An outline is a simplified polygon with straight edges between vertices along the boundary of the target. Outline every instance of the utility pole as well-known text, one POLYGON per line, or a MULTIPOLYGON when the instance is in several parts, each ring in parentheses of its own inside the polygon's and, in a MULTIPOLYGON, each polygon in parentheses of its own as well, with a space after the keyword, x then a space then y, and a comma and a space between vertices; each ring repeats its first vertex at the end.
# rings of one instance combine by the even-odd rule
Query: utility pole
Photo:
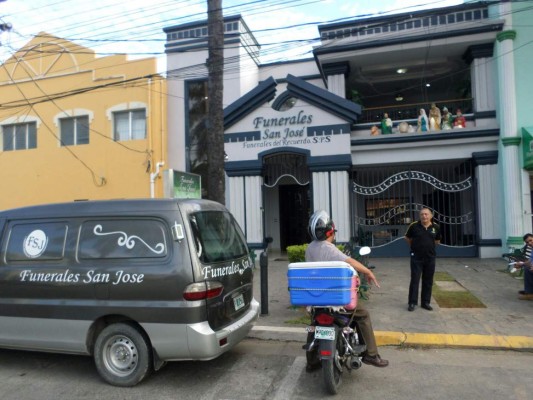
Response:
POLYGON ((224 31, 222 5, 222 0, 208 0, 208 57, 207 61, 208 75, 208 131, 207 136, 208 156, 207 161, 208 165, 207 194, 207 198, 216 201, 225 205, 225 183, 224 160, 224 139, 223 110, 223 80, 224 58, 224 31))
MULTIPOLYGON (((3 22, 0 18, 0 33, 3 32, 9 31, 13 28, 12 27, 11 23, 7 23, 3 22)), ((0 0, 0 3, 6 1, 4 0, 0 0)), ((0 42, 0 47, 2 44, 0 40, 0 42)))
MULTIPOLYGON (((12 25, 9 23, 0 23, 0 33, 4 32, 9 31, 12 29, 12 25)), ((0 41, 0 47, 2 44, 1 39, 0 41)), ((3 0, 0 0, 1 1, 3 0)))

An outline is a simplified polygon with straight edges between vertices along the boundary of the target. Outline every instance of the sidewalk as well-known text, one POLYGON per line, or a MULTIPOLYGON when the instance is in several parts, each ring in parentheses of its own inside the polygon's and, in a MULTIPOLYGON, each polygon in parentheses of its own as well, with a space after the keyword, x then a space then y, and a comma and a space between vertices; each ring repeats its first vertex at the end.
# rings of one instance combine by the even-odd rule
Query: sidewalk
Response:
MULTIPOLYGON (((517 291, 523 289, 523 280, 517 279, 505 272, 507 265, 504 259, 441 258, 437 260, 437 271, 445 271, 455 278, 457 282, 481 300, 487 308, 467 309, 440 308, 436 301, 432 300, 433 312, 417 307, 414 312, 407 312, 407 302, 410 271, 409 258, 371 258, 370 263, 376 266, 374 272, 382 288, 373 287, 365 306, 370 312, 377 340, 380 345, 431 346, 506 349, 533 351, 533 301, 519 300, 517 291)), ((291 307, 287 287, 287 272, 288 262, 286 257, 269 253, 268 276, 268 314, 260 316, 249 336, 267 340, 306 341, 305 324, 291 323, 304 315, 304 310, 291 307)), ((260 270, 258 265, 254 279, 254 297, 261 301, 260 270)))

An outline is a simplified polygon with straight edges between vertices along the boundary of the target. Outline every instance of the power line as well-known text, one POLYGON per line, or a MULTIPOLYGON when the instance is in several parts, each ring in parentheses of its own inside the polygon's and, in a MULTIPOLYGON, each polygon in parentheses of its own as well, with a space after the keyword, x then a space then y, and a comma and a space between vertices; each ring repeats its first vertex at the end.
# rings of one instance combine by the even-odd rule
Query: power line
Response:
MULTIPOLYGON (((167 75, 169 79, 185 79, 189 76, 194 76, 199 72, 203 72, 205 69, 205 64, 203 63, 198 64, 172 71, 164 71, 167 75)), ((238 63, 240 56, 233 58, 226 58, 224 68, 225 72, 238 71, 242 73, 243 69, 238 67, 238 63)), ((286 50, 287 42, 282 42, 275 44, 274 50, 269 50, 274 53, 281 50, 281 49, 286 50)), ((69 92, 65 92, 56 96, 62 96, 60 95, 68 96, 80 93, 76 90, 69 92)), ((321 40, 318 38, 309 39, 312 42, 321 40)), ((382 35, 379 39, 381 41, 387 38, 382 35)), ((35 101, 46 101, 46 99, 35 99, 35 101)), ((86 89, 78 89, 81 93, 86 89)), ((9 104, 5 104, 2 106, 10 106, 9 104)), ((289 41, 289 43, 296 43, 293 41, 289 41)), ((14 107, 18 105, 10 105, 14 107)), ((403 18, 407 18, 404 15, 403 18)), ((297 43, 301 43, 299 40, 297 43)), ((366 43, 372 43, 371 41, 366 43)), ((99 87, 95 87, 97 90, 99 87)))

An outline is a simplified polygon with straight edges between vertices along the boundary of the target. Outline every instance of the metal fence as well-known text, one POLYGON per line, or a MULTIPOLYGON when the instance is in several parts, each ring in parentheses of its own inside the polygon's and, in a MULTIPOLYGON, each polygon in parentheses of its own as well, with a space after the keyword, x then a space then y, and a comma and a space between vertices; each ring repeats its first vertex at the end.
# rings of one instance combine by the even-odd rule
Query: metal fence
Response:
POLYGON ((360 245, 366 245, 374 247, 387 245, 403 238, 410 223, 418 219, 419 211, 426 206, 433 211, 434 221, 440 225, 443 236, 442 244, 451 247, 470 247, 474 251, 476 227, 475 197, 473 167, 470 160, 429 164, 371 167, 365 167, 354 169, 352 177, 352 230, 359 240, 360 245))

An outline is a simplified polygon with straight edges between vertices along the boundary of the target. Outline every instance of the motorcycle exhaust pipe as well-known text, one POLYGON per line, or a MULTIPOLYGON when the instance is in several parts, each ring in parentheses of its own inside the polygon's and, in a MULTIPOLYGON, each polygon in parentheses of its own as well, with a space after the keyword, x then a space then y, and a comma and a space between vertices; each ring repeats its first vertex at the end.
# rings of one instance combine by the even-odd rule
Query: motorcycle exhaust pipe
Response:
POLYGON ((351 364, 351 369, 355 370, 360 368, 362 366, 362 362, 360 358, 358 357, 352 357, 351 364))

